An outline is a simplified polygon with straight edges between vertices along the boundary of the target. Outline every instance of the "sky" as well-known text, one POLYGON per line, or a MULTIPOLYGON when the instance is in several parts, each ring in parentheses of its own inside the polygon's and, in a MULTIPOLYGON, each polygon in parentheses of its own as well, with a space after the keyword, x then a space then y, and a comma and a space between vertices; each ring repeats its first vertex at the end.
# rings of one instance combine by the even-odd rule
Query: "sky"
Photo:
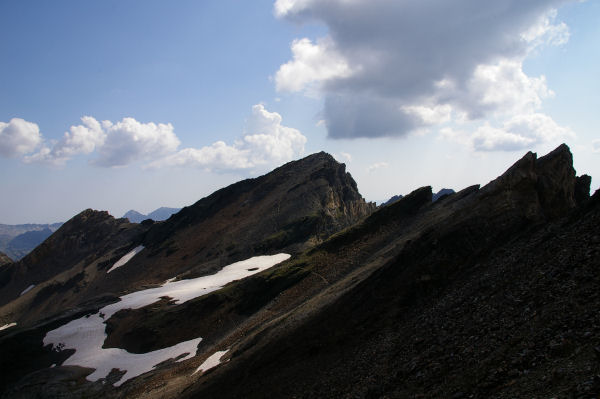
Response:
POLYGON ((592 191, 600 187, 600 78, 600 2, 596 0, 497 0, 489 3, 476 0, 393 1, 389 0, 270 0, 168 1, 148 0, 57 1, 7 0, 0 1, 0 154, 0 224, 64 222, 86 208, 106 210, 118 218, 131 208, 145 214, 161 206, 182 207, 241 179, 259 176, 282 164, 318 151, 326 151, 346 165, 366 200, 380 202, 423 186, 459 189, 493 180, 529 150, 542 155, 564 142, 572 149, 576 173, 592 175, 592 191))

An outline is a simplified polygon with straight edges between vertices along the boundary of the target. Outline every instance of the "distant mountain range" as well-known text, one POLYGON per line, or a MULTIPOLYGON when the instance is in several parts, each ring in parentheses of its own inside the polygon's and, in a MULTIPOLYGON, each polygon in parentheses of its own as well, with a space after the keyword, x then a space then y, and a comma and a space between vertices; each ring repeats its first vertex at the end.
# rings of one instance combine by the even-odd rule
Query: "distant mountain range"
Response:
POLYGON ((62 223, 56 223, 52 224, 28 224, 12 225, 0 224, 0 251, 13 260, 19 260, 40 244, 62 225, 62 223))
POLYGON ((178 212, 182 209, 180 208, 161 207, 146 215, 134 210, 130 210, 123 215, 123 217, 129 219, 130 222, 135 223, 139 223, 147 219, 151 219, 155 221, 162 221, 167 219, 173 214, 178 212))

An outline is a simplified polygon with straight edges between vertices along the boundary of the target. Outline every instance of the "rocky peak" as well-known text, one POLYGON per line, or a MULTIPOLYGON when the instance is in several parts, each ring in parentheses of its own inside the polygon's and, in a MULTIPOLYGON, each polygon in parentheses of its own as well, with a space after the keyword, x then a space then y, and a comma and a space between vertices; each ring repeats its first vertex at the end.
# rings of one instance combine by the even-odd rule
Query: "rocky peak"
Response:
POLYGON ((576 175, 573 165, 573 158, 569 148, 566 144, 562 144, 551 152, 537 160, 535 169, 537 176, 537 180, 536 189, 541 207, 546 215, 551 218, 558 217, 565 214, 565 212, 575 207, 575 195, 576 175))
POLYGON ((504 202, 505 206, 512 207, 522 204, 526 204, 525 214, 532 219, 543 217, 552 219, 566 215, 577 203, 589 198, 589 183, 586 190, 586 182, 588 181, 585 177, 577 178, 573 166, 573 159, 569 148, 566 144, 562 144, 548 154, 538 159, 535 153, 529 152, 512 166, 502 175, 481 189, 482 196, 498 196, 498 200, 504 202))
MULTIPOLYGON (((323 151, 286 164, 263 176, 238 182, 218 191, 173 215, 168 221, 155 226, 148 232, 146 246, 156 246, 169 239, 177 241, 176 234, 187 229, 187 235, 195 234, 197 238, 190 246, 204 247, 202 233, 191 233, 197 231, 218 231, 222 238, 224 247, 235 245, 241 254, 252 255, 252 250, 246 246, 259 241, 256 251, 286 248, 293 244, 305 243, 310 239, 320 239, 352 224, 371 213, 376 205, 366 203, 358 191, 356 183, 350 174, 346 172, 345 165, 337 162, 332 156, 323 151)), ((213 249, 211 253, 219 252, 213 249)))

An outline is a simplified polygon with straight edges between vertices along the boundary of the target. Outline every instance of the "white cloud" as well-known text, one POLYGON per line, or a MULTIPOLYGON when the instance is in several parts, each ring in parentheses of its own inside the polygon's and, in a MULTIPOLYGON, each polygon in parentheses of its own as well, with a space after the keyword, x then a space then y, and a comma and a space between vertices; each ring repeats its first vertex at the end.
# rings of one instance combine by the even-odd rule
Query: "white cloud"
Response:
POLYGON ((600 153, 600 139, 597 139, 592 141, 592 147, 594 152, 599 153, 600 153))
POLYGON ((409 115, 413 115, 419 119, 422 125, 433 125, 445 123, 451 120, 452 107, 447 104, 442 105, 435 105, 431 106, 425 105, 414 105, 401 107, 402 111, 409 115))
POLYGON ((551 9, 545 14, 540 16, 537 24, 535 24, 526 31, 522 33, 522 37, 526 42, 530 43, 530 50, 546 45, 563 45, 568 42, 570 35, 568 26, 563 22, 558 24, 554 24, 557 14, 556 9, 551 9))
POLYGON ((28 163, 44 163, 57 166, 64 164, 75 155, 92 153, 97 147, 102 145, 106 138, 106 134, 97 120, 89 116, 85 116, 81 118, 83 125, 71 126, 69 132, 65 132, 61 140, 57 142, 50 148, 45 145, 35 154, 25 157, 24 161, 28 163))
POLYGON ((487 2, 433 0, 425 2, 391 2, 387 0, 277 0, 274 6, 275 15, 296 23, 321 22, 328 28, 328 35, 313 41, 307 38, 292 42, 292 60, 281 66, 276 76, 277 90, 293 92, 319 90, 325 97, 324 115, 329 136, 335 138, 402 136, 424 127, 448 122, 453 115, 477 119, 493 116, 497 118, 524 112, 535 113, 544 99, 552 95, 543 76, 531 77, 525 74, 522 67, 523 60, 535 49, 547 45, 563 45, 569 38, 568 27, 563 23, 556 23, 556 8, 568 0, 537 0, 525 2, 502 0, 487 2))
POLYGON ((25 157, 24 161, 30 163, 44 163, 59 166, 63 165, 74 156, 81 154, 90 154, 96 150, 98 157, 93 159, 90 163, 105 167, 123 166, 139 160, 153 159, 175 151, 180 143, 174 132, 172 124, 141 123, 132 118, 125 118, 121 121, 113 124, 109 121, 98 122, 95 118, 88 116, 81 117, 83 124, 70 127, 69 131, 64 133, 63 137, 51 147, 44 146, 35 154, 25 157))
MULTIPOLYGON (((56 166, 62 166, 75 155, 97 154, 90 159, 90 163, 98 166, 107 167, 125 166, 138 161, 145 161, 149 167, 175 166, 189 166, 200 167, 211 170, 236 170, 249 169, 264 165, 277 165, 303 154, 307 138, 296 129, 282 125, 282 118, 280 114, 266 110, 263 104, 258 104, 252 107, 252 115, 247 119, 245 133, 241 139, 231 144, 220 141, 201 148, 187 148, 177 151, 181 141, 175 134, 172 124, 142 123, 130 117, 116 123, 107 120, 100 122, 89 116, 82 117, 82 124, 70 127, 60 140, 43 146, 35 153, 23 158, 25 163, 39 163, 56 166)), ((43 141, 37 125, 15 118, 8 124, 0 122, 0 155, 13 156, 31 152, 43 141)))
POLYGON ((371 173, 379 169, 385 168, 389 167, 389 164, 386 162, 377 162, 377 163, 370 165, 367 169, 368 172, 371 173))
POLYGON ((99 157, 92 162, 101 166, 121 166, 126 165, 138 160, 151 160, 171 153, 177 150, 180 141, 175 134, 172 124, 141 123, 132 118, 125 118, 120 122, 114 124, 108 121, 103 121, 103 127, 107 133, 106 142, 98 149, 99 157))
POLYGON ((315 45, 307 38, 293 41, 291 48, 293 55, 293 60, 281 66, 275 75, 276 89, 282 91, 289 91, 294 92, 302 90, 306 88, 311 89, 311 84, 323 82, 329 79, 348 77, 351 73, 350 69, 347 63, 335 50, 330 39, 328 38, 319 39, 315 45))
POLYGON ((12 118, 8 123, 0 122, 0 156, 7 157, 16 157, 34 151, 37 146, 41 143, 42 139, 38 125, 34 123, 26 121, 20 118, 12 118))
POLYGON ((545 76, 529 77, 522 71, 522 62, 518 60, 502 59, 493 64, 485 65, 478 65, 475 69, 471 78, 466 84, 466 89, 463 93, 457 90, 454 93, 456 105, 469 113, 471 118, 479 118, 491 113, 512 115, 516 113, 533 112, 540 108, 543 99, 554 96, 553 92, 547 88, 545 76))
POLYGON ((222 141, 218 141, 210 146, 206 146, 199 149, 193 148, 187 148, 152 163, 151 166, 157 167, 166 165, 177 166, 192 166, 215 170, 225 170, 248 169, 263 165, 274 165, 291 160, 295 157, 303 154, 306 138, 296 129, 282 125, 282 118, 280 114, 266 110, 262 104, 253 105, 251 117, 246 121, 246 134, 239 140, 230 145, 222 141))
POLYGON ((300 11, 313 2, 310 0, 276 0, 274 7, 275 15, 279 17, 283 17, 290 13, 300 11))
POLYGON ((568 128, 559 126, 550 116, 539 113, 518 115, 504 122, 501 128, 492 127, 488 122, 477 128, 473 134, 448 128, 442 129, 442 136, 446 138, 469 146, 476 151, 513 151, 530 149, 534 146, 545 143, 557 143, 569 138, 574 138, 575 134, 568 128))

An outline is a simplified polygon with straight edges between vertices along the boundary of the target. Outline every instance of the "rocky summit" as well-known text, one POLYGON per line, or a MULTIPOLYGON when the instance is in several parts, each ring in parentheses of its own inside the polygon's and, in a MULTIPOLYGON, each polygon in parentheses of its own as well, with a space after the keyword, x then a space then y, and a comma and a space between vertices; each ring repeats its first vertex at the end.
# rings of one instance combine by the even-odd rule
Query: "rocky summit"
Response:
POLYGON ((600 252, 600 192, 590 197, 590 176, 576 176, 569 147, 562 145, 543 157, 528 152, 503 174, 483 187, 473 186, 433 198, 431 187, 423 187, 379 209, 362 198, 352 177, 329 155, 321 152, 287 164, 266 175, 223 188, 161 222, 132 223, 89 209, 71 219, 24 259, 0 267, 0 391, 5 398, 46 397, 211 397, 230 398, 249 397, 466 398, 597 397, 600 393, 600 252))

